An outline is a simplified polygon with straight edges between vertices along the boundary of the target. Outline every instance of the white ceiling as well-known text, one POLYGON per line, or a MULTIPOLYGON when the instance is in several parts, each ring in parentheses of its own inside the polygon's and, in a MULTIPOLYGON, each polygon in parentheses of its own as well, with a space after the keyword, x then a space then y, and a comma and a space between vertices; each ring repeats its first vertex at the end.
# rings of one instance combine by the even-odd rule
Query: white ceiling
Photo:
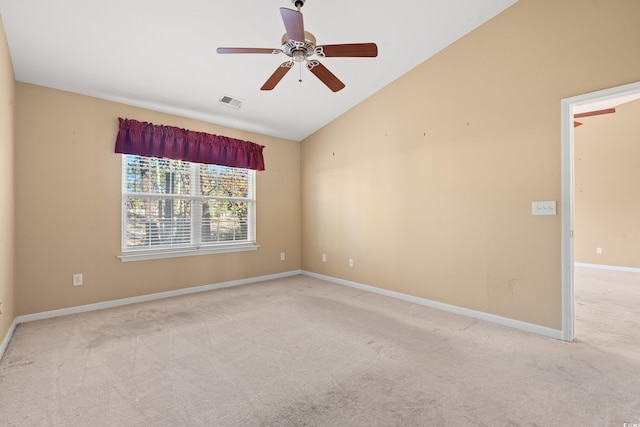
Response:
POLYGON ((259 88, 287 57, 283 55, 217 55, 216 47, 251 47, 280 48, 280 40, 285 31, 279 7, 295 8, 289 0, 0 0, 0 9, 17 80, 192 118, 236 128, 300 141, 369 96, 511 5, 518 0, 407 0, 400 2, 376 0, 307 0, 302 10, 306 30, 314 34, 319 44, 376 42, 379 50, 378 58, 323 58, 319 61, 347 85, 341 92, 333 93, 308 71, 296 65, 270 93, 259 88), (224 94, 245 100, 241 109, 234 109, 218 101, 224 94))

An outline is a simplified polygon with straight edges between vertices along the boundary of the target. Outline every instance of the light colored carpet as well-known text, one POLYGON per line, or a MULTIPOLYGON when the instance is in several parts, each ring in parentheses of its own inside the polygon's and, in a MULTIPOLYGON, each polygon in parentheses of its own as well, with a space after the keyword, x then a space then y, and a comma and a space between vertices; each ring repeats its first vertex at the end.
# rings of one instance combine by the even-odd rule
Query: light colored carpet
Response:
POLYGON ((577 271, 580 282, 590 281, 614 294, 631 292, 619 300, 627 308, 603 309, 594 289, 576 289, 576 295, 585 297, 576 305, 578 339, 574 344, 537 336, 303 276, 40 321, 20 324, 0 365, 0 426, 517 426, 619 426, 640 421, 640 342, 636 320, 640 286, 639 275, 621 273, 627 284, 613 286, 604 278, 588 279, 600 270, 577 271), (617 325, 627 332, 612 332, 613 319, 621 319, 617 325))

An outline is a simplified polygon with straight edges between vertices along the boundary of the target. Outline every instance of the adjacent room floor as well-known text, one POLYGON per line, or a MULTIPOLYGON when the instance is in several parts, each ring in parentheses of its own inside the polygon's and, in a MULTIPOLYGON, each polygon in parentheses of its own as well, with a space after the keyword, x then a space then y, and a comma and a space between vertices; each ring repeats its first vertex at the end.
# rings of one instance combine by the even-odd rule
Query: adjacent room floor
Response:
POLYGON ((448 426, 477 425, 497 426, 620 425, 640 422, 640 342, 636 317, 640 274, 576 270, 576 343, 551 339, 304 276, 300 276, 157 301, 20 324, 0 364, 0 426, 448 426))
POLYGON ((574 284, 575 300, 574 304, 575 326, 575 338, 576 342, 590 345, 615 354, 624 355, 630 352, 640 355, 640 318, 638 314, 640 310, 640 273, 617 271, 580 267, 576 267, 574 271, 575 275, 574 284))

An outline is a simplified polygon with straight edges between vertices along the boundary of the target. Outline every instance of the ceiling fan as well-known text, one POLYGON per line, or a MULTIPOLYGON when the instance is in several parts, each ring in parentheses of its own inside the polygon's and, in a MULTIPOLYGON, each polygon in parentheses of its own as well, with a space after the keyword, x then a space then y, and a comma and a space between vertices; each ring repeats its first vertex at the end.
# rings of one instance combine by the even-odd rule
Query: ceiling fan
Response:
POLYGON ((292 68, 295 63, 306 62, 306 68, 322 81, 334 93, 344 88, 345 84, 316 59, 310 59, 314 55, 321 57, 376 57, 378 52, 377 45, 373 43, 364 43, 317 45, 315 36, 304 29, 303 16, 300 10, 306 0, 291 0, 298 10, 279 8, 286 31, 282 38, 282 47, 277 49, 265 48, 247 48, 223 47, 217 48, 217 54, 278 54, 283 53, 289 57, 288 61, 282 63, 263 85, 260 90, 272 90, 292 68))

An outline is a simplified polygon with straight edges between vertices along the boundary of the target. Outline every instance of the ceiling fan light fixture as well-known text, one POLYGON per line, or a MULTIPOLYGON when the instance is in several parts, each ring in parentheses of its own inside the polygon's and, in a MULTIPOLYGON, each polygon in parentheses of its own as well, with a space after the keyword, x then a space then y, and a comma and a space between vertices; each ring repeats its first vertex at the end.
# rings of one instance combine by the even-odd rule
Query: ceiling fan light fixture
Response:
POLYGON ((296 62, 303 62, 306 58, 307 55, 305 51, 300 50, 292 52, 292 59, 296 62))

